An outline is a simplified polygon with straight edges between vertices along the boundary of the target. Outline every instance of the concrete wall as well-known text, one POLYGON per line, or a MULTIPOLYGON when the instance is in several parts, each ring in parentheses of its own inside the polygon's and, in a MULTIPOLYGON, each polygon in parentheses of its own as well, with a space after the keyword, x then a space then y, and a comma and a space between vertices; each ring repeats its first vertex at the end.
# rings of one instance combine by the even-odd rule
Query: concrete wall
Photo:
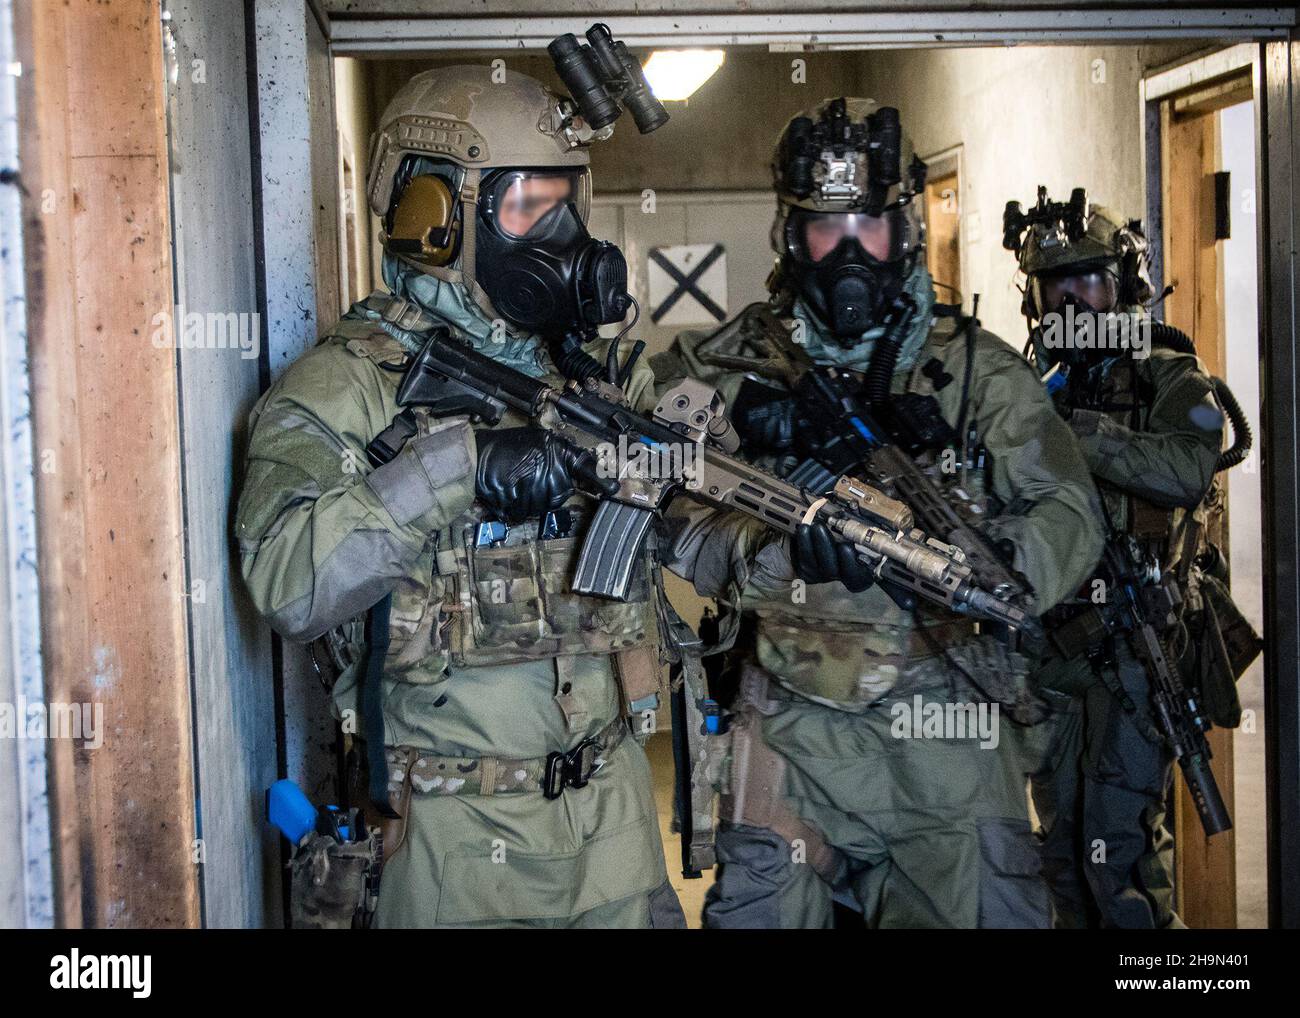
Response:
MULTIPOLYGON (((260 393, 257 349, 181 349, 179 353, 188 584, 199 833, 202 846, 204 924, 218 928, 279 924, 279 852, 263 815, 263 792, 277 777, 275 708, 270 634, 245 595, 232 536, 233 505, 241 484, 248 412, 260 393)), ((246 315, 252 336, 261 341, 256 280, 245 26, 240 5, 213 5, 197 0, 169 0, 174 84, 170 97, 171 169, 178 302, 190 313, 246 315)))
MULTIPOLYGON (((0 599, 6 623, 0 627, 0 709, 6 713, 4 738, 0 738, 0 815, 9 819, 0 835, 0 928, 47 927, 53 924, 54 906, 45 740, 23 738, 27 716, 20 702, 45 703, 39 599, 36 493, 29 368, 23 196, 16 186, 0 190, 0 419, 8 423, 0 440, 0 599)), ((23 166, 18 119, 20 76, 9 74, 0 79, 0 166, 23 166)), ((0 66, 13 66, 20 58, 12 3, 0 0, 0 66)))
POLYGON ((974 292, 981 295, 980 317, 987 327, 1018 347, 1025 336, 1013 256, 1001 247, 1001 214, 1007 200, 1033 201, 1038 184, 1045 184, 1054 198, 1064 199, 1073 186, 1086 186, 1092 199, 1131 217, 1142 217, 1145 208, 1139 82, 1145 70, 1195 46, 1174 47, 1027 47, 873 52, 861 54, 859 85, 864 94, 900 108, 904 125, 923 158, 961 145, 961 196, 964 287, 968 308, 974 292))

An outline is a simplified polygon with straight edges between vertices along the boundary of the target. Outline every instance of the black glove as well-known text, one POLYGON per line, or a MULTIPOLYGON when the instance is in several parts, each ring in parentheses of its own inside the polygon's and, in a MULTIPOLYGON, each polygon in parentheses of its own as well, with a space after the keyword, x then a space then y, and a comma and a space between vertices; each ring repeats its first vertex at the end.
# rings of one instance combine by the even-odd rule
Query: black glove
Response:
POLYGON ((574 493, 579 484, 593 493, 609 495, 617 491, 618 482, 611 478, 601 478, 596 472, 596 456, 547 431, 533 426, 491 431, 476 431, 478 462, 475 481, 477 497, 509 523, 515 523, 540 516, 563 505, 574 493))
POLYGON ((1071 404, 1069 398, 1068 386, 1060 386, 1051 396, 1055 410, 1064 421, 1069 422, 1074 412, 1074 408, 1071 404))
POLYGON ((835 539, 825 524, 818 522, 798 526, 791 542, 791 560, 796 574, 808 583, 841 582, 850 592, 859 593, 871 586, 874 581, 874 575, 868 566, 859 561, 851 543, 835 539))
POLYGON ((807 424, 801 421, 796 400, 789 394, 746 377, 730 410, 730 418, 745 448, 771 453, 788 452, 794 447, 797 437, 807 424))

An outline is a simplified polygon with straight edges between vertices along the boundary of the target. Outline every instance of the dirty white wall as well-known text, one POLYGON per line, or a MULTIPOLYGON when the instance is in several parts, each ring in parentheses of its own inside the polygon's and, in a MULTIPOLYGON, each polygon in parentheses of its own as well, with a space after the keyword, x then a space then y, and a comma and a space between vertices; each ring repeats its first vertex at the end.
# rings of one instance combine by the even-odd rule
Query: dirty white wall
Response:
MULTIPOLYGON (((372 245, 374 229, 367 205, 365 190, 368 168, 368 146, 372 125, 372 114, 363 62, 353 58, 340 58, 333 61, 334 87, 339 137, 340 161, 345 152, 352 166, 352 193, 345 191, 346 183, 340 180, 342 206, 341 215, 354 211, 357 229, 353 238, 353 256, 357 271, 358 294, 365 295, 372 287, 372 245)), ((346 233, 341 231, 340 244, 347 243, 346 233)))
MULTIPOLYGON (((7 423, 0 440, 0 604, 5 606, 4 625, 0 625, 0 709, 5 715, 0 728, 0 816, 7 819, 0 837, 0 929, 52 926, 54 918, 53 883, 45 740, 23 738, 27 714, 22 704, 46 702, 42 659, 37 554, 35 476, 37 454, 34 449, 28 365, 27 294, 22 197, 19 187, 5 187, 0 195, 0 417, 7 423)), ((9 73, 0 80, 0 166, 19 166, 21 155, 18 122, 20 75, 9 73)), ((0 66, 18 67, 13 4, 0 0, 0 66)))
MULTIPOLYGON (((1264 589, 1265 551, 1261 541, 1263 492, 1259 453, 1260 419, 1260 383, 1257 222, 1254 103, 1241 103, 1219 112, 1220 166, 1231 174, 1231 234, 1220 246, 1223 287, 1225 377, 1247 417, 1257 445, 1244 464, 1226 475, 1229 533, 1232 598, 1258 632, 1265 632, 1264 589)), ((1252 713, 1233 734, 1234 834, 1237 882, 1238 926, 1245 929, 1267 925, 1266 842, 1264 796, 1266 761, 1263 735, 1265 705, 1264 660, 1257 659, 1237 682, 1243 709, 1252 713)))
MULTIPOLYGON (((256 90, 259 161, 255 161, 256 185, 260 198, 254 230, 261 246, 266 314, 263 364, 267 382, 273 381, 337 320, 340 308, 338 160, 332 61, 320 22, 301 0, 261 0, 251 7, 257 56, 256 90)), ((306 647, 277 639, 282 749, 282 776, 296 780, 312 801, 321 804, 339 801, 335 751, 336 729, 321 682, 314 673, 306 647)))
POLYGON ((867 96, 899 107, 903 123, 923 158, 961 145, 963 280, 968 309, 973 293, 981 294, 979 314, 985 326, 1019 348, 1026 334, 1012 255, 1001 246, 1001 215, 1008 199, 1030 205, 1041 183, 1055 199, 1064 200, 1073 186, 1087 187, 1091 199, 1114 208, 1126 216, 1141 218, 1145 210, 1139 82, 1145 71, 1194 46, 1175 47, 1021 47, 867 52, 860 55, 860 87, 867 96))

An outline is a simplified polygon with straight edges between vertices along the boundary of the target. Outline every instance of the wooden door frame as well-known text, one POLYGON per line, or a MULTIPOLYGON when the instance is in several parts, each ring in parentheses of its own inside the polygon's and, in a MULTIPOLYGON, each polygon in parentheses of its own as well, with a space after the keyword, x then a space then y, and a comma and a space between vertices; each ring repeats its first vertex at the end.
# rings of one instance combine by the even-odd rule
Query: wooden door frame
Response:
MULTIPOLYGON (((1208 81, 1199 80, 1175 92, 1154 91, 1158 96, 1149 100, 1160 107, 1158 150, 1162 167, 1159 197, 1166 231, 1153 239, 1153 247, 1162 254, 1161 272, 1178 286, 1156 309, 1156 313, 1193 337, 1208 373, 1222 376, 1226 359, 1219 245, 1216 237, 1212 190, 1207 193, 1207 182, 1219 168, 1217 107, 1194 107, 1186 113, 1175 110, 1185 97, 1198 98, 1210 91, 1219 96, 1223 82, 1250 81, 1249 51, 1244 62, 1230 64, 1208 81)), ((1193 927, 1233 927, 1237 923, 1235 827, 1212 838, 1205 837, 1184 781, 1177 778, 1171 791, 1171 817, 1175 834, 1175 881, 1179 914, 1193 927)), ((1214 728, 1207 737, 1214 757, 1211 764, 1229 814, 1235 816, 1233 731, 1214 728)), ((1223 547, 1221 519, 1211 519, 1205 536, 1223 547)), ((1199 62, 1223 67, 1220 53, 1199 62)))
POLYGON ((1292 182, 1300 139, 1296 87, 1300 79, 1300 44, 1294 31, 1286 42, 1242 43, 1148 75, 1141 84, 1147 195, 1147 229, 1153 250, 1152 280, 1158 293, 1165 286, 1162 104, 1170 98, 1243 73, 1249 74, 1256 121, 1260 355, 1264 370, 1260 398, 1274 412, 1262 417, 1261 458, 1264 485, 1265 595, 1265 664, 1269 926, 1300 927, 1300 875, 1293 861, 1300 856, 1300 603, 1300 553, 1296 550, 1300 519, 1296 504, 1300 481, 1296 386, 1297 354, 1296 318, 1300 287, 1294 255, 1300 212, 1292 182))

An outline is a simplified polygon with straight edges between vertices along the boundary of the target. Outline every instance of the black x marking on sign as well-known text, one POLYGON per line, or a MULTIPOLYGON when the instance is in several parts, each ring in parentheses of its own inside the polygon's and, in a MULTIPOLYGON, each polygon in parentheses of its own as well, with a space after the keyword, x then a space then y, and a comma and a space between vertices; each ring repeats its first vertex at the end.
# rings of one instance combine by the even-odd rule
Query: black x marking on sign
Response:
POLYGON ((682 296, 689 293, 697 301, 719 322, 725 321, 726 314, 715 302, 696 285, 702 274, 725 252, 722 244, 716 244, 692 270, 689 275, 685 275, 657 249, 652 249, 649 254, 649 258, 665 271, 678 285, 652 313, 651 318, 656 325, 660 320, 677 302, 682 296))

